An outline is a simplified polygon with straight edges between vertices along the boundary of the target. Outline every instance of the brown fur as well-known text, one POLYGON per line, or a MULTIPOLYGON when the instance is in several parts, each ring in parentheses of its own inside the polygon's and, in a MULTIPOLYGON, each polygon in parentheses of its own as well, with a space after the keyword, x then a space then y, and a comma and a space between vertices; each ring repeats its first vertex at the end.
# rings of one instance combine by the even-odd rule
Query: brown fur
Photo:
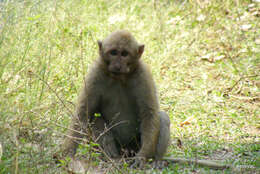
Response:
MULTIPOLYGON (((169 117, 166 113, 159 111, 159 105, 156 92, 155 84, 152 78, 150 71, 140 58, 144 49, 144 45, 140 45, 129 32, 121 30, 113 33, 102 41, 98 41, 100 56, 93 66, 88 74, 79 99, 75 116, 72 122, 72 129, 87 132, 88 126, 92 131, 92 135, 102 147, 107 155, 114 158, 123 156, 122 149, 135 152, 137 157, 146 159, 152 157, 158 160, 161 159, 166 150, 169 143, 170 135, 169 127, 170 123, 169 117), (98 113, 102 116, 94 117, 95 113, 98 113)), ((73 141, 72 138, 68 138, 65 143, 65 151, 73 155, 75 152, 78 142, 73 141)), ((72 130, 69 135, 72 137, 82 138, 84 136, 72 130)))

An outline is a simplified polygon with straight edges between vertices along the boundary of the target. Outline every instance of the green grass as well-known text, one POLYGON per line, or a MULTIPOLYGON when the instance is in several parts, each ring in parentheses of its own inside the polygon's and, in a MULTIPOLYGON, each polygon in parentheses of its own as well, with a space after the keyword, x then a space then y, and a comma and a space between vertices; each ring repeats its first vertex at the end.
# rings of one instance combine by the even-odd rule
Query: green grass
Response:
MULTIPOLYGON (((111 32, 118 29, 126 29, 132 32, 138 41, 145 44, 145 51, 143 59, 151 68, 158 90, 161 108, 169 113, 171 120, 171 131, 172 141, 167 156, 219 160, 237 167, 236 171, 232 169, 218 171, 193 165, 171 164, 160 173, 256 173, 260 167, 260 33, 260 3, 253 3, 248 0, 230 0, 184 1, 156 0, 152 1, 146 0, 104 1, 73 0, 17 1, 0 2, 0 142, 3 147, 3 155, 0 164, 0 173, 66 173, 66 167, 59 167, 52 158, 53 153, 58 151, 66 133, 66 128, 70 122, 70 116, 74 109, 74 104, 89 66, 98 55, 97 40, 102 39, 111 32), (189 124, 182 127, 179 124, 188 118, 192 118, 189 124)), ((109 163, 104 164, 99 158, 94 157, 95 153, 89 153, 95 165, 102 165, 107 173, 120 173, 109 163)), ((121 172, 129 173, 139 172, 120 166, 121 172)), ((160 172, 155 170, 147 171, 153 173, 160 172)), ((81 154, 87 150, 83 147, 81 154)))

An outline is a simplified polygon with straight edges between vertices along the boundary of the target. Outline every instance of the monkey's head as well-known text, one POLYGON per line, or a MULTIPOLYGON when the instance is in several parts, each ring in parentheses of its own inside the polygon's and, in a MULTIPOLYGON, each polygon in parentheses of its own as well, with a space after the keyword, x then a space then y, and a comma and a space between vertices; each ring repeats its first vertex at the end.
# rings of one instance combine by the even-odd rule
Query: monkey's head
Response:
POLYGON ((110 34, 109 36, 102 41, 98 41, 100 58, 104 65, 107 71, 114 76, 128 74, 134 71, 134 70, 137 66, 139 60, 144 50, 144 45, 138 43, 135 39, 130 33, 130 32, 122 30, 120 30, 110 34))

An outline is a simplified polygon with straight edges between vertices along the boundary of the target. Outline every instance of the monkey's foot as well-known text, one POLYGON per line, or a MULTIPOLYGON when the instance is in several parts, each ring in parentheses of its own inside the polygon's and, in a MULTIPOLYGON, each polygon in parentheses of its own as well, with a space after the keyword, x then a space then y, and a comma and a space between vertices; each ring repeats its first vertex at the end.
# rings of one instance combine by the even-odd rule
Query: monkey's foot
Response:
POLYGON ((145 160, 146 162, 145 158, 141 157, 135 157, 135 159, 133 163, 133 164, 130 165, 131 168, 142 168, 140 169, 144 168, 145 164, 145 160))
POLYGON ((168 162, 166 161, 159 160, 155 160, 154 162, 153 160, 152 167, 155 169, 163 169, 163 168, 168 166, 168 162))

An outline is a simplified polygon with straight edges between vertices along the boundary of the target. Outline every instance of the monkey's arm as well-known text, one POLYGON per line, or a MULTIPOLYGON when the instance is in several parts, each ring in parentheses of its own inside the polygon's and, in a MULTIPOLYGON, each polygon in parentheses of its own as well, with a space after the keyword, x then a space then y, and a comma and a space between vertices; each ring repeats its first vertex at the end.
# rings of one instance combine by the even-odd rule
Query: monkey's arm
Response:
POLYGON ((149 71, 143 67, 142 72, 140 72, 138 77, 136 77, 136 78, 138 85, 136 85, 137 101, 141 123, 140 132, 141 130, 141 148, 137 155, 137 157, 142 157, 146 158, 153 157, 156 151, 156 149, 158 138, 160 126, 160 122, 158 114, 159 108, 159 106, 156 94, 155 85, 153 81, 152 77, 149 71))
POLYGON ((146 112, 142 112, 144 118, 141 119, 141 129, 140 127, 141 135, 141 148, 137 155, 138 157, 142 157, 147 158, 154 156, 156 150, 158 138, 160 126, 159 124, 159 120, 155 114, 157 114, 158 113, 145 111, 146 112))
MULTIPOLYGON (((142 113, 144 114, 145 118, 144 117, 141 121, 141 143, 141 147, 139 151, 136 155, 136 157, 134 163, 130 166, 133 167, 138 167, 138 166, 142 168, 143 167, 145 162, 148 158, 155 157, 156 150, 158 141, 159 129, 160 129, 159 120, 155 119, 157 118, 156 115, 145 115, 149 113, 142 113)), ((156 114, 152 112, 151 112, 148 114, 156 114)))
POLYGON ((78 127, 84 132, 86 131, 88 124, 92 119, 94 115, 94 113, 98 112, 98 108, 99 96, 99 92, 95 89, 97 89, 93 83, 94 82, 88 81, 87 81, 82 90, 79 96, 79 98, 74 118, 73 122, 74 121, 78 123, 76 124, 74 124, 74 128, 78 127))
POLYGON ((75 115, 73 116, 69 132, 64 144, 63 151, 64 156, 68 155, 72 156, 76 153, 76 149, 82 138, 86 133, 88 128, 88 122, 90 121, 90 117, 95 113, 98 107, 98 91, 94 90, 96 89, 93 82, 91 81, 87 81, 85 82, 83 87, 79 96, 78 103, 76 108, 75 115))

